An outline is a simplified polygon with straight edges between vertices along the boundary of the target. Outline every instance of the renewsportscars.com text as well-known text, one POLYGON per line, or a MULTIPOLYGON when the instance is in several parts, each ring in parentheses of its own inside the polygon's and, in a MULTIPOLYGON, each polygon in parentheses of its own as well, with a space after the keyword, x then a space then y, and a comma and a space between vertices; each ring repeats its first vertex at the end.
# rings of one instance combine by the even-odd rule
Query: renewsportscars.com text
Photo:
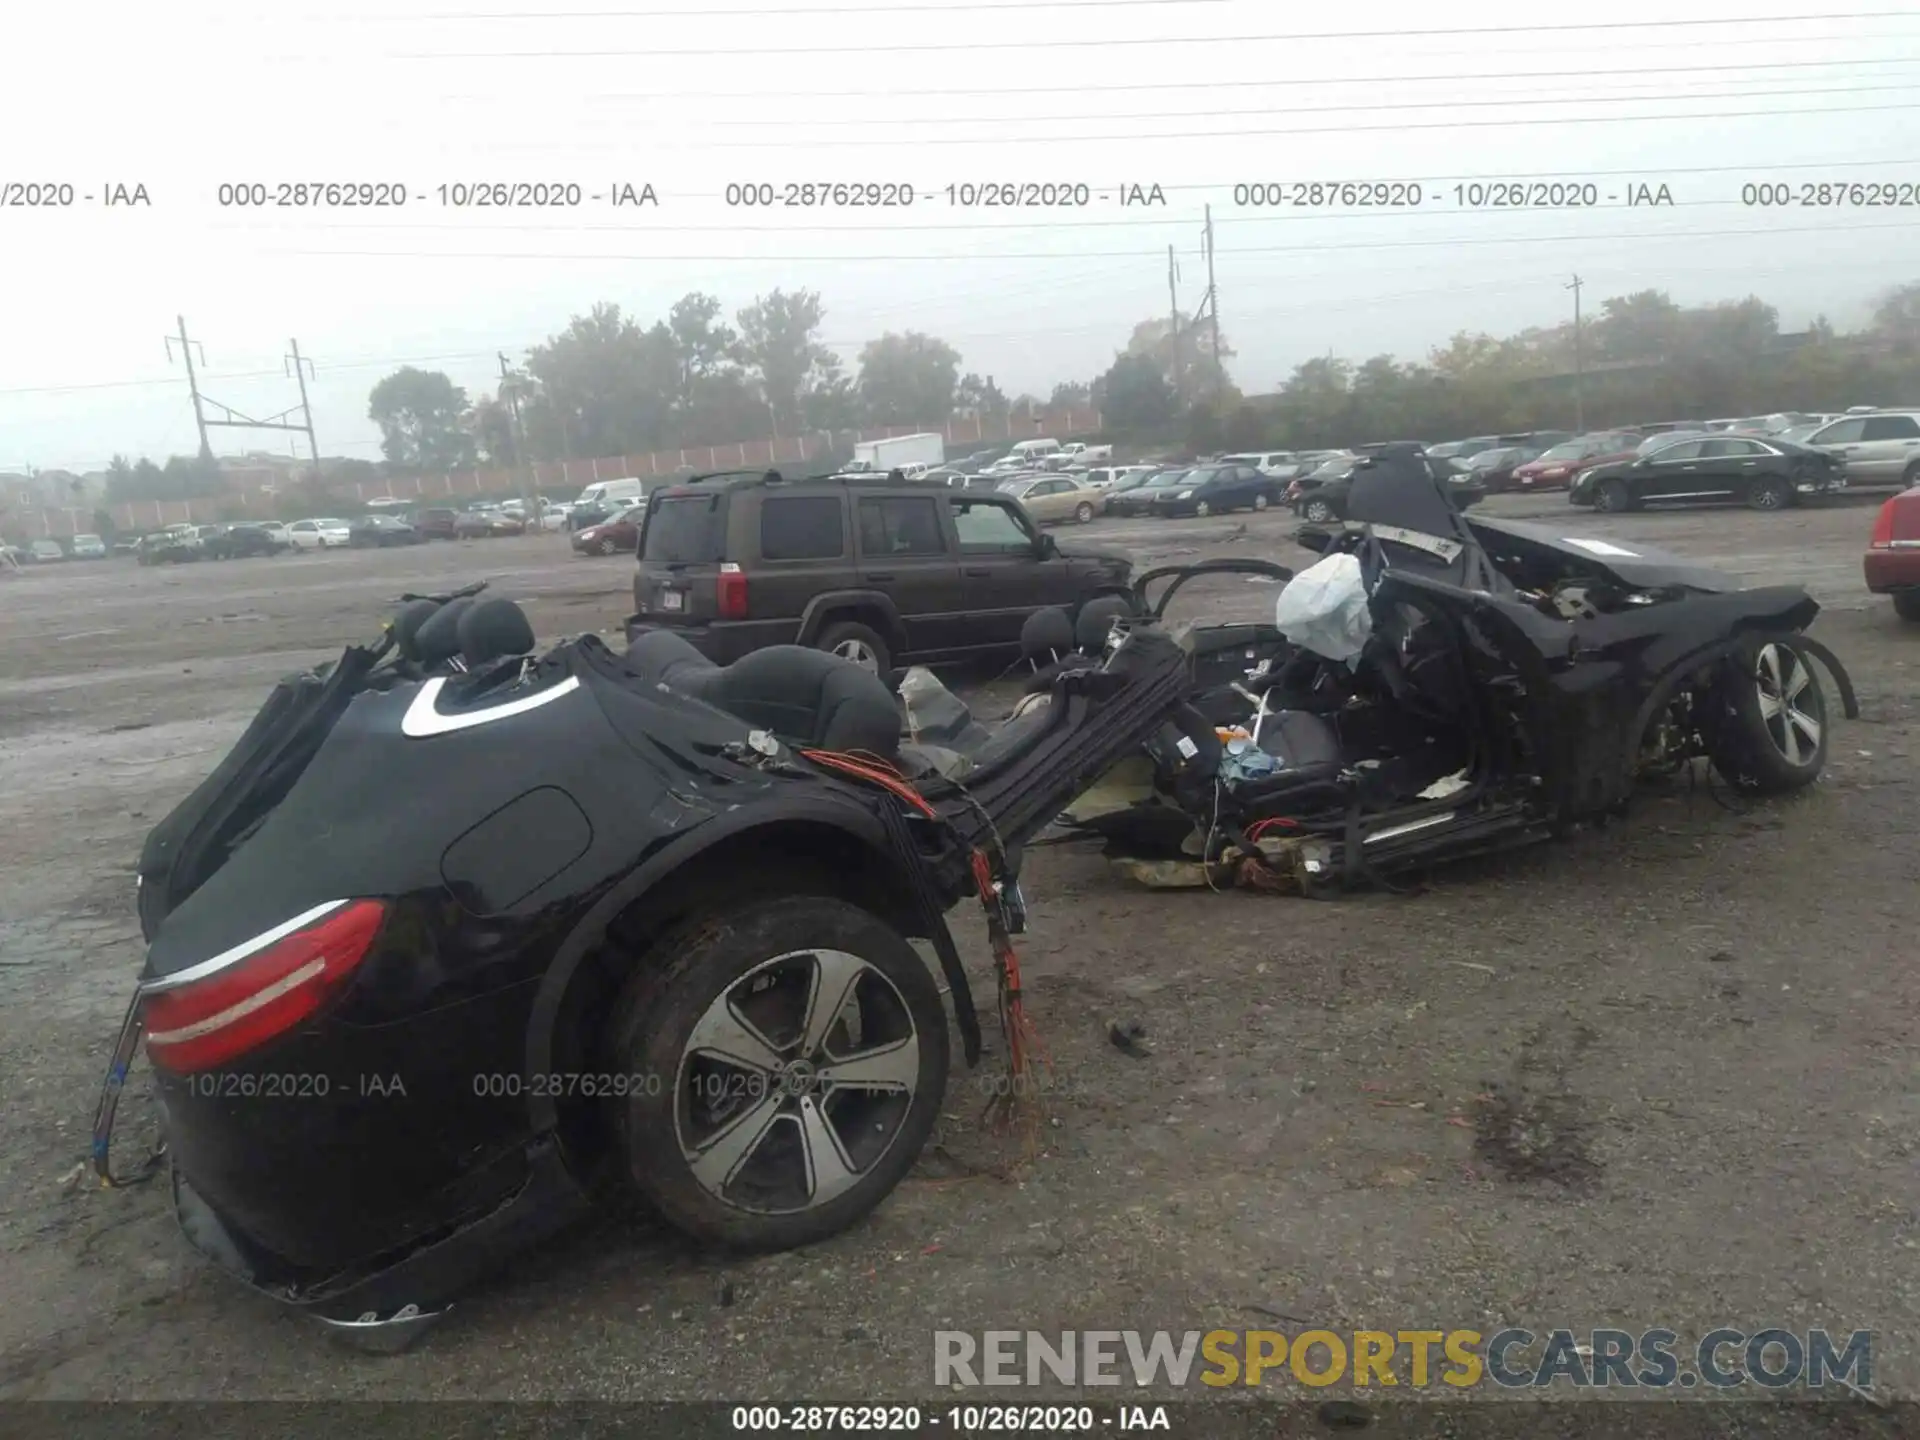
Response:
POLYGON ((1751 1330, 1716 1328, 1689 1342, 1670 1328, 1532 1331, 1513 1327, 1488 1334, 1474 1330, 1279 1331, 939 1331, 934 1334, 934 1383, 942 1387, 1085 1386, 1259 1386, 1265 1384, 1372 1387, 1526 1388, 1727 1390, 1749 1385, 1772 1389, 1837 1385, 1866 1392, 1872 1388, 1872 1333, 1863 1329, 1840 1335, 1821 1329, 1800 1332, 1774 1327, 1751 1330))

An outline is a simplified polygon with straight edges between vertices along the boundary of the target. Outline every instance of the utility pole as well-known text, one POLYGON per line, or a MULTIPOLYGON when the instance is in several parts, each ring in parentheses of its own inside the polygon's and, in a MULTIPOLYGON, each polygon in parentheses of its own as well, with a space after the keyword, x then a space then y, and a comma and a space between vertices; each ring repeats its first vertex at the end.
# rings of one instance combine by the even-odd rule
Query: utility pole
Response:
MULTIPOLYGON (((177 316, 178 330, 177 338, 185 364, 194 411, 199 440, 199 452, 202 459, 211 459, 211 451, 200 393, 194 368, 192 348, 197 342, 189 341, 183 316, 177 316)), ((172 360, 175 337, 164 337, 169 360, 172 360)), ((201 349, 201 361, 205 362, 204 348, 201 349)))
POLYGON ((532 465, 528 459, 520 403, 522 383, 505 352, 498 352, 498 359, 501 370, 500 390, 509 407, 515 468, 527 516, 526 533, 539 533, 543 518, 532 465))
POLYGON ((306 376, 312 369, 312 362, 302 357, 299 351, 297 340, 289 340, 290 352, 286 359, 287 363, 298 382, 305 433, 307 438, 315 485, 319 484, 321 477, 321 468, 308 394, 305 382, 306 376))
POLYGON ((1170 308, 1169 353, 1170 379, 1177 403, 1181 401, 1181 368, 1179 362, 1179 315, 1177 303, 1177 264, 1174 245, 1168 245, 1168 273, 1170 308))
POLYGON ((1210 204, 1205 207, 1205 245, 1208 274, 1208 299, 1215 378, 1218 393, 1225 394, 1224 364, 1221 355, 1221 344, 1217 294, 1214 269, 1214 232, 1210 204))
POLYGON ((1576 274, 1572 278, 1571 283, 1563 288, 1571 290, 1574 298, 1574 328, 1573 333, 1575 368, 1575 390, 1576 430, 1584 433, 1583 388, 1583 359, 1581 297, 1582 279, 1576 274))

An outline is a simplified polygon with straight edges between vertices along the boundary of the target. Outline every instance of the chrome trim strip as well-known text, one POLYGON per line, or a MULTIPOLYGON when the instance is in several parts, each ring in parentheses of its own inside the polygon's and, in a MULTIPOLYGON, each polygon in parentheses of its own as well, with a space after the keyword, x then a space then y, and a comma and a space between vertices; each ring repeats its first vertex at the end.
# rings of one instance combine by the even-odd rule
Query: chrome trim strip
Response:
POLYGON ((580 682, 577 676, 569 676, 566 680, 546 690, 482 710, 455 715, 444 715, 438 709, 438 699, 446 683, 446 677, 436 677, 423 685, 402 720, 402 732, 410 738, 424 738, 470 728, 519 715, 553 702, 579 689, 580 682))
POLYGON ((197 982, 237 963, 329 915, 350 903, 349 899, 335 899, 314 907, 211 958, 186 969, 142 983, 139 988, 140 995, 160 993, 197 982))

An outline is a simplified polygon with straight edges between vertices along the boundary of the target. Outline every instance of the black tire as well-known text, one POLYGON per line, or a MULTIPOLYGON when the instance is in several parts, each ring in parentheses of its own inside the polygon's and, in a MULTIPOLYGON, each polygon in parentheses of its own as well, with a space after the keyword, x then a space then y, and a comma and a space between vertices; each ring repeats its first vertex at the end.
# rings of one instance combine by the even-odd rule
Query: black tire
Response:
POLYGON ((1828 750, 1827 712, 1820 675, 1811 657, 1788 636, 1760 635, 1745 638, 1724 663, 1708 699, 1703 734, 1709 759, 1725 779, 1737 788, 1763 794, 1787 793, 1813 783, 1822 771, 1828 750))
POLYGON ((1920 589, 1909 589, 1895 592, 1892 597, 1895 614, 1903 620, 1910 622, 1920 622, 1920 589))
POLYGON ((1095 507, 1089 502, 1082 502, 1076 506, 1075 515, 1076 522, 1081 524, 1090 523, 1095 517, 1095 507))
POLYGON ((1209 502, 1203 499, 1197 502, 1194 508, 1194 514, 1196 518, 1206 518, 1214 512, 1209 502))
POLYGON ((1760 511, 1784 510, 1792 504, 1795 493, 1788 481, 1778 476, 1763 476, 1748 488, 1745 501, 1748 508, 1760 511))
MULTIPOLYGON (((940 1112, 950 1061, 946 1011, 929 968, 906 940, 877 916, 837 898, 801 895, 766 899, 703 917, 660 942, 664 967, 641 966, 627 985, 605 1032, 610 1071, 646 1081, 607 1103, 618 1177, 659 1216, 694 1239, 742 1251, 784 1250, 824 1240, 854 1224, 886 1198, 913 1166, 940 1112), (753 1072, 696 1057, 714 1053, 693 1043, 711 1015, 741 1015, 726 998, 746 977, 771 966, 772 985, 751 997, 759 1024, 793 1040, 807 1012, 808 985, 837 972, 805 956, 828 951, 858 962, 854 989, 864 1022, 880 1021, 883 1048, 910 1021, 915 1052, 901 1057, 914 1076, 910 1093, 884 1096, 848 1084, 815 1099, 810 1139, 829 1131, 849 1183, 831 1198, 812 1199, 814 1176, 802 1158, 802 1098, 776 1089, 778 1082, 750 1084, 736 1078, 753 1072), (696 1159, 713 1154, 729 1137, 755 1124, 773 1147, 752 1144, 713 1190, 696 1171, 696 1159), (834 1111, 850 1104, 864 1112, 850 1134, 843 1131, 834 1111), (872 1129, 877 1154, 853 1153, 872 1129), (774 1179, 799 1183, 776 1196, 774 1179)), ((744 1025, 735 1031, 747 1043, 774 1039, 744 1025)))
POLYGON ((1920 461, 1915 461, 1907 467, 1902 476, 1902 485, 1908 488, 1920 486, 1920 461))
POLYGON ((880 635, 864 624, 848 621, 828 625, 816 641, 816 648, 837 653, 874 671, 884 679, 893 668, 889 645, 880 635), (866 660, 857 654, 855 650, 865 650, 866 660))
POLYGON ((1593 503, 1595 510, 1604 513, 1623 513, 1636 507, 1634 499, 1625 483, 1616 479, 1609 479, 1602 482, 1594 492, 1593 503))
POLYGON ((1254 496, 1253 507, 1256 512, 1265 511, 1271 503, 1269 498, 1265 493, 1261 493, 1254 496))
POLYGON ((614 545, 611 539, 603 537, 596 542, 594 547, 595 553, 601 556, 611 556, 614 552, 614 545))
POLYGON ((1309 523, 1318 524, 1330 523, 1337 518, 1331 505, 1327 500, 1317 498, 1303 501, 1300 511, 1301 517, 1309 523))

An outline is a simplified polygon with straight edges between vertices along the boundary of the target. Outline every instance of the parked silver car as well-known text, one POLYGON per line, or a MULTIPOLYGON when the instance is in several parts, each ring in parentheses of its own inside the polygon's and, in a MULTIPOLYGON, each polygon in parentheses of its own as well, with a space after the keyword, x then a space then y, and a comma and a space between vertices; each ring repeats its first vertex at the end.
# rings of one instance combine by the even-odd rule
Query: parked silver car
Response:
POLYGON ((1861 415, 1848 415, 1813 432, 1803 443, 1835 454, 1842 460, 1850 487, 1869 486, 1905 487, 1920 483, 1920 411, 1887 411, 1861 415))

